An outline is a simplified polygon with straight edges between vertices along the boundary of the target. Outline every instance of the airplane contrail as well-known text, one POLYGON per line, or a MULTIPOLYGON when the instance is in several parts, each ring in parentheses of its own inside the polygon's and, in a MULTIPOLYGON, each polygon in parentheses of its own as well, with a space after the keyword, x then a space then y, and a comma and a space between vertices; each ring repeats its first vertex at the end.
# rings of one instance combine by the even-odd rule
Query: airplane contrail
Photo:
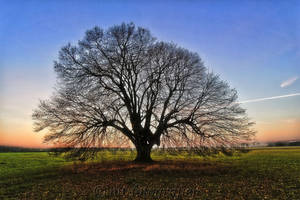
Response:
POLYGON ((268 100, 277 99, 289 97, 296 96, 300 96, 300 93, 293 93, 295 94, 291 94, 285 95, 277 96, 262 98, 248 100, 237 102, 241 104, 246 103, 258 102, 268 100))

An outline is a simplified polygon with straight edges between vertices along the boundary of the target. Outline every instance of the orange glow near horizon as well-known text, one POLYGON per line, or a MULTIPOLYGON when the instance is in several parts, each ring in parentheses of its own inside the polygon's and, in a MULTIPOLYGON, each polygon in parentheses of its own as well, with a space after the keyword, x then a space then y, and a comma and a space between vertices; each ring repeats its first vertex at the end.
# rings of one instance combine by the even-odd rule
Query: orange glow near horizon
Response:
POLYGON ((41 137, 37 136, 37 133, 22 133, 12 134, 15 136, 8 136, 11 134, 8 134, 1 132, 0 143, 0 145, 11 146, 26 147, 43 148, 50 147, 50 146, 43 143, 43 139, 41 137))
POLYGON ((300 138, 300 120, 294 119, 289 119, 285 120, 271 122, 257 123, 255 129, 256 127, 257 132, 256 136, 256 140, 260 142, 282 141, 293 140, 299 140, 300 138))
POLYGON ((1 132, 0 143, 0 145, 11 146, 25 147, 44 148, 51 147, 54 145, 51 145, 43 143, 43 136, 40 134, 32 132, 20 133, 14 133, 13 135, 1 132))
POLYGON ((40 133, 36 133, 33 131, 31 126, 23 123, 19 123, 18 125, 14 125, 9 123, 6 125, 11 125, 10 127, 6 126, 1 126, 0 131, 0 145, 12 146, 29 147, 42 148, 51 147, 52 145, 47 144, 43 143, 43 138, 44 134, 40 133))

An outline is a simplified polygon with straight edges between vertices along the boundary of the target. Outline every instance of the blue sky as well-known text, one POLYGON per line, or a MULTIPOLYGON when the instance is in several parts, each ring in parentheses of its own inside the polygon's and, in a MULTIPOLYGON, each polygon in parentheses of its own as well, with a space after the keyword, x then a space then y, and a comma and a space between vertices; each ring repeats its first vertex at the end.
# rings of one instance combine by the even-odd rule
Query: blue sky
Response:
MULTIPOLYGON (((192 1, 54 1, 26 1, 0 0, 0 140, 11 143, 12 138, 26 133, 28 137, 35 138, 37 145, 41 137, 32 132, 31 112, 37 105, 39 99, 45 99, 52 93, 55 82, 55 75, 53 69, 53 62, 57 57, 59 49, 68 42, 75 43, 83 37, 86 30, 96 25, 105 28, 124 22, 133 22, 138 25, 149 29, 158 40, 171 41, 183 47, 199 53, 209 69, 217 73, 233 87, 238 90, 240 101, 291 94, 300 93, 300 1, 278 1, 274 0, 246 1, 192 1)), ((268 140, 300 138, 300 95, 283 98, 243 104, 252 119, 257 122, 258 140, 268 140)))

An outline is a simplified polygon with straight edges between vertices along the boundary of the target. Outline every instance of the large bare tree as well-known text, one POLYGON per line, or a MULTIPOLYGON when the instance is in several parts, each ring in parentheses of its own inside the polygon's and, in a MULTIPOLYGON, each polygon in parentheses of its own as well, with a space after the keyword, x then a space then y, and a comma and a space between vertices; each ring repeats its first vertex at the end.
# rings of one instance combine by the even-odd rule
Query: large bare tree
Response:
POLYGON ((85 37, 74 46, 69 44, 61 49, 58 61, 53 65, 58 76, 58 82, 55 93, 49 100, 41 101, 39 107, 34 111, 33 116, 36 131, 47 129, 48 133, 45 137, 45 141, 56 142, 73 147, 93 147, 117 145, 131 141, 137 151, 136 161, 151 161, 150 152, 154 145, 160 146, 161 142, 168 146, 204 145, 215 146, 229 146, 239 141, 249 139, 253 134, 250 123, 243 108, 237 103, 237 91, 232 89, 216 75, 207 70, 197 53, 191 52, 172 43, 157 41, 148 30, 140 27, 136 28, 133 23, 110 27, 105 31, 98 27, 87 31, 85 37))

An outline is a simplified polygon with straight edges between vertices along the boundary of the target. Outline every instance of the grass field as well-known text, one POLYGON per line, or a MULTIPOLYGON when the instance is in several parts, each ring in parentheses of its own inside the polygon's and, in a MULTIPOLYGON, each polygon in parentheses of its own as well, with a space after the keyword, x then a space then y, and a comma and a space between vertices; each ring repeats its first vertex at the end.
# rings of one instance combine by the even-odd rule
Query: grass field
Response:
POLYGON ((290 199, 300 199, 300 148, 262 148, 260 149, 252 149, 249 153, 237 154, 229 157, 222 155, 211 157, 205 157, 181 155, 162 154, 156 151, 152 155, 153 159, 157 161, 152 164, 135 164, 129 161, 135 157, 131 152, 117 152, 113 153, 108 151, 103 152, 100 161, 80 164, 67 161, 59 157, 53 157, 44 152, 26 153, 0 153, 0 199, 129 199, 290 199))

